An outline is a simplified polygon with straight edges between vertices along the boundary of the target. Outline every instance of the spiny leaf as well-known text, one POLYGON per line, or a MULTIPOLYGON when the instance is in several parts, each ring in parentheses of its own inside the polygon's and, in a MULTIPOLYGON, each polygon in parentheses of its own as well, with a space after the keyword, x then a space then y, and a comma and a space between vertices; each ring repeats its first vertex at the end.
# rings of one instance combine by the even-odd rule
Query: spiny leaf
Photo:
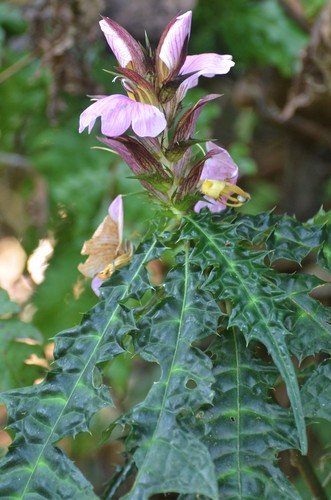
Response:
POLYGON ((316 417, 325 419, 331 422, 331 415, 330 411, 331 401, 331 360, 329 359, 319 365, 311 376, 302 387, 302 399, 305 416, 311 419, 315 419, 316 417))
POLYGON ((288 395, 291 402, 299 436, 301 450, 304 455, 307 451, 307 442, 304 418, 298 384, 290 353, 286 343, 286 337, 289 333, 283 325, 284 315, 288 311, 283 309, 274 301, 272 292, 268 288, 263 281, 263 273, 272 272, 264 264, 266 252, 245 248, 236 233, 239 217, 230 224, 222 222, 222 217, 187 217, 187 224, 183 226, 182 238, 193 239, 196 244, 191 256, 192 262, 199 264, 204 270, 209 266, 214 266, 210 274, 205 286, 219 300, 232 301, 232 310, 229 320, 229 326, 237 326, 243 333, 247 341, 258 340, 266 346, 286 384, 288 395))
POLYGON ((307 223, 302 223, 291 217, 285 215, 283 216, 276 216, 275 220, 277 223, 276 228, 267 242, 267 248, 272 250, 272 254, 270 255, 271 263, 279 259, 286 259, 300 263, 311 251, 321 246, 323 226, 314 225, 307 223))
POLYGON ((313 275, 309 275, 302 273, 292 275, 286 274, 280 274, 269 276, 267 280, 273 289, 275 299, 287 301, 290 312, 284 317, 284 324, 287 330, 292 333, 287 338, 287 343, 291 352, 297 357, 300 363, 306 357, 322 351, 327 352, 331 352, 331 338, 330 311, 319 302, 308 295, 314 288, 324 285, 324 283, 313 275))
POLYGON ((134 344, 137 352, 148 361, 155 361, 161 365, 161 376, 159 381, 154 383, 145 401, 133 409, 123 420, 133 427, 127 442, 128 448, 135 450, 133 457, 139 470, 133 486, 126 498, 141 500, 159 492, 172 492, 202 494, 214 499, 218 498, 214 467, 208 451, 201 439, 187 428, 181 426, 177 419, 180 414, 194 413, 200 405, 212 402, 213 394, 211 387, 214 380, 211 371, 212 366, 209 358, 200 350, 192 344, 216 332, 218 319, 222 312, 209 293, 200 290, 203 277, 200 271, 193 268, 189 265, 190 256, 186 253, 185 260, 170 272, 164 285, 166 296, 136 323, 140 333, 134 336, 134 344))
POLYGON ((39 422, 35 416, 35 424, 33 429, 29 424, 25 429, 26 433, 32 431, 29 439, 31 444, 26 444, 21 440, 17 442, 18 448, 13 452, 6 456, 7 459, 0 469, 1 475, 0 498, 15 498, 31 500, 36 499, 55 498, 67 500, 78 498, 85 500, 92 500, 97 498, 94 493, 91 485, 62 451, 54 446, 48 446, 48 442, 42 443, 41 438, 43 421, 42 420, 42 409, 38 413, 39 422), (37 467, 35 461, 36 453, 42 455, 38 461, 37 467))
POLYGON ((236 216, 236 233, 240 239, 246 239, 255 245, 259 245, 264 242, 265 242, 274 229, 276 223, 273 216, 271 212, 254 215, 255 216, 241 214, 236 216))
POLYGON ((2 399, 7 406, 9 416, 7 425, 15 435, 15 439, 6 456, 0 463, 1 478, 0 495, 5 497, 18 496, 22 498, 44 498, 45 488, 52 492, 52 498, 95 498, 92 488, 70 461, 54 445, 61 438, 81 432, 88 431, 88 425, 91 418, 99 409, 112 404, 108 388, 102 384, 101 374, 96 364, 111 359, 123 351, 123 340, 128 331, 134 327, 132 314, 121 307, 120 302, 133 293, 145 292, 148 281, 145 265, 149 260, 158 256, 160 251, 155 240, 150 244, 145 244, 137 250, 130 266, 115 273, 110 281, 106 283, 101 292, 103 300, 84 316, 82 323, 79 327, 60 333, 56 338, 54 355, 55 361, 53 369, 42 384, 2 394, 2 399))
POLYGON ((242 335, 236 329, 224 332, 208 349, 213 360, 215 381, 214 387, 215 395, 212 406, 200 411, 200 422, 211 430, 205 439, 216 467, 220 498, 297 499, 301 498, 275 464, 275 453, 285 449, 298 447, 290 412, 274 403, 268 394, 278 375, 275 368, 256 358, 252 350, 246 346, 242 335))
POLYGON ((326 212, 323 207, 322 205, 319 210, 308 222, 312 224, 323 225, 330 225, 331 223, 331 212, 330 210, 326 212))
MULTIPOLYGON (((325 225, 323 229, 324 243, 323 247, 320 250, 318 254, 318 262, 329 274, 331 271, 331 225, 330 223, 326 225, 325 225)), ((329 217, 331 217, 331 212, 329 212, 329 217)))

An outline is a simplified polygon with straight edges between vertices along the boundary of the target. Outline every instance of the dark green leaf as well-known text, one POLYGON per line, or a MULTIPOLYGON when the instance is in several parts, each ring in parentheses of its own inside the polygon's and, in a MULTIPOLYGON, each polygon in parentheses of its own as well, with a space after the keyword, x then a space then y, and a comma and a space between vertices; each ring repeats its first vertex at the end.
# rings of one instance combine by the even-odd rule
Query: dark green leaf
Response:
POLYGON ((157 244, 155 240, 151 245, 141 246, 136 252, 130 265, 115 273, 109 281, 102 287, 101 294, 103 298, 84 318, 80 326, 58 334, 55 339, 54 362, 53 369, 42 384, 5 393, 1 396, 8 409, 8 427, 16 436, 6 456, 0 463, 1 478, 0 489, 0 497, 36 498, 45 497, 45 491, 52 492, 52 498, 95 498, 92 488, 74 466, 54 445, 62 438, 69 435, 74 436, 81 432, 88 431, 91 417, 101 408, 112 405, 108 387, 103 385, 100 370, 96 365, 101 362, 110 360, 123 351, 124 336, 134 327, 132 314, 119 305, 130 294, 144 294, 149 281, 145 265, 149 260, 158 256, 157 244))
MULTIPOLYGON (((325 212, 324 208, 322 206, 317 213, 313 218, 308 221, 309 223, 318 225, 331 224, 331 211, 325 212)), ((321 0, 324 1, 326 0, 321 0)))
POLYGON ((274 275, 267 279, 273 289, 275 300, 281 300, 288 301, 288 306, 289 312, 284 317, 284 324, 286 328, 292 334, 287 337, 287 343, 291 352, 297 357, 300 363, 306 357, 322 351, 327 352, 331 352, 331 338, 330 311, 319 302, 308 295, 315 288, 325 284, 313 275, 308 275, 300 273, 295 275, 283 274, 274 275))
MULTIPOLYGON (((323 246, 320 250, 318 254, 318 263, 329 273, 331 273, 331 224, 329 224, 324 226, 323 230, 324 242, 323 246)), ((331 214, 331 212, 328 213, 331 214)))
MULTIPOLYGON (((30 444, 24 444, 20 440, 20 446, 2 460, 3 464, 0 469, 1 475, 0 494, 1 498, 40 499, 48 499, 55 498, 66 500, 77 498, 84 500, 92 500, 97 498, 93 491, 92 487, 76 467, 59 448, 50 445, 48 441, 43 441, 42 437, 47 418, 39 402, 40 410, 34 412, 34 417, 25 427, 25 432, 30 434, 29 438, 30 444)), ((21 414, 21 418, 25 419, 25 415, 21 414)))
POLYGON ((263 274, 271 272, 264 263, 266 252, 261 251, 254 248, 248 249, 243 247, 236 233, 240 217, 230 223, 223 222, 221 217, 198 216, 193 218, 187 216, 187 223, 183 228, 182 237, 194 240, 196 244, 191 256, 191 261, 198 264, 204 269, 213 264, 214 268, 206 281, 205 288, 212 292, 217 299, 231 302, 231 313, 229 319, 229 326, 237 326, 244 334, 247 341, 258 340, 266 346, 286 384, 288 395, 291 402, 300 442, 301 451, 305 454, 307 450, 307 443, 304 419, 298 384, 289 349, 285 337, 290 333, 283 324, 287 309, 281 308, 273 298, 273 293, 263 281, 263 274))
POLYGON ((311 419, 322 418, 331 421, 331 414, 330 410, 331 404, 331 360, 328 359, 317 367, 317 368, 311 376, 302 387, 302 399, 305 416, 311 419))
POLYGON ((237 217, 238 223, 236 227, 236 233, 239 239, 247 239, 251 243, 255 245, 259 245, 266 241, 267 238, 271 233, 274 230, 275 222, 271 212, 267 212, 256 215, 241 215, 237 217))
POLYGON ((312 250, 316 249, 321 245, 322 239, 322 226, 313 225, 306 223, 302 223, 291 217, 284 215, 286 216, 281 216, 275 217, 275 222, 277 222, 276 228, 267 242, 267 248, 271 250, 270 259, 273 262, 279 259, 285 259, 300 263, 312 250))
POLYGON ((203 275, 189 265, 190 256, 186 254, 185 261, 169 273, 165 284, 166 296, 137 323, 139 334, 135 335, 134 342, 137 352, 148 361, 155 361, 161 365, 161 379, 154 383, 145 401, 133 409, 124 421, 133 427, 127 442, 129 449, 137 450, 133 454, 138 470, 138 474, 127 498, 140 500, 145 499, 158 492, 172 492, 202 494, 214 499, 218 498, 214 466, 206 446, 189 428, 182 427, 178 421, 178 416, 183 413, 192 413, 203 404, 212 403, 213 393, 211 386, 214 380, 212 375, 210 358, 192 344, 216 332, 218 319, 221 313, 219 308, 208 292, 201 291, 201 282, 203 275))
POLYGON ((212 406, 200 412, 200 422, 210 430, 205 440, 215 463, 219 489, 219 498, 230 498, 285 499, 299 499, 299 495, 276 465, 276 453, 282 450, 298 446, 290 412, 274 403, 268 394, 277 377, 277 370, 271 365, 266 365, 262 360, 255 357, 252 350, 247 347, 241 333, 235 330, 223 332, 219 339, 215 341, 209 349, 214 365, 215 385, 214 383, 215 396, 212 406))

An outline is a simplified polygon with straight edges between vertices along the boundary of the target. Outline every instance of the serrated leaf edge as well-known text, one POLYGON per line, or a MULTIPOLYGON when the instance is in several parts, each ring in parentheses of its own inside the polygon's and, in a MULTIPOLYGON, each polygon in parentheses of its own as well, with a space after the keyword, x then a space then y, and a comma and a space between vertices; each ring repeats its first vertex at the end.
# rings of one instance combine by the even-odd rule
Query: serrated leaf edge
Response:
MULTIPOLYGON (((269 340, 265 344, 281 374, 285 382, 293 413, 297 428, 302 455, 306 455, 308 447, 304 415, 300 394, 299 386, 297 380, 295 371, 290 357, 284 353, 281 352, 277 343, 270 333, 267 338, 269 340), (278 357, 273 357, 271 347, 272 347, 276 350, 278 357)), ((196 221, 187 215, 185 218, 208 240, 210 245, 214 247, 221 254, 223 259, 230 265, 230 261, 227 259, 226 255, 221 252, 219 248, 206 232, 202 229, 196 221)), ((245 283, 241 278, 239 273, 237 273, 238 279, 248 297, 250 297, 250 292, 245 283)), ((254 301, 254 306, 258 315, 266 326, 268 331, 268 325, 265 321, 264 315, 260 311, 255 302, 254 301)), ((251 334, 249 338, 255 338, 260 341, 262 340, 251 334)))

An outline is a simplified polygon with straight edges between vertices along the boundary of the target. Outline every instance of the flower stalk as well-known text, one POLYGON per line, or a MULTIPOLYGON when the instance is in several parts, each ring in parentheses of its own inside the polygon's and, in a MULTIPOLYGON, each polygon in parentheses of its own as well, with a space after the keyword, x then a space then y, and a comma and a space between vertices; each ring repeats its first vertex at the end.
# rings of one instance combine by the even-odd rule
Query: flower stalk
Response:
MULTIPOLYGON (((115 78, 120 80, 126 95, 94 96, 94 102, 81 114, 79 132, 87 128, 90 133, 99 117, 103 136, 99 138, 110 150, 120 155, 155 202, 169 210, 177 217, 193 210, 199 212, 203 207, 217 213, 227 206, 239 207, 249 199, 249 194, 237 186, 238 168, 226 150, 210 141, 205 141, 195 137, 196 123, 203 108, 212 100, 219 98, 219 94, 206 95, 183 113, 183 100, 189 90, 198 85, 200 77, 210 77, 227 74, 234 64, 230 55, 206 54, 188 55, 188 43, 190 35, 192 12, 189 11, 172 19, 162 34, 157 49, 153 51, 148 40, 145 49, 122 27, 105 16, 100 22, 100 27, 119 65, 115 70, 115 78)), ((123 246, 113 254, 111 259, 103 269, 97 269, 97 279, 103 279, 132 257, 132 246, 123 246)), ((88 251, 83 247, 82 254, 88 251)))

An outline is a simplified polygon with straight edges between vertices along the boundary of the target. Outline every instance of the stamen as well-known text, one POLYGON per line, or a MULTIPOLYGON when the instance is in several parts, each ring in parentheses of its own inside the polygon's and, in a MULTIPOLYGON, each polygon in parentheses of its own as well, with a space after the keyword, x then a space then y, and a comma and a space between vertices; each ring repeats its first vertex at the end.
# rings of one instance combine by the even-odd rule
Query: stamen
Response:
POLYGON ((227 206, 234 207, 240 207, 250 199, 250 195, 244 191, 238 186, 225 181, 212 180, 208 180, 203 181, 201 187, 201 191, 207 196, 218 201, 219 201, 227 206), (233 196, 233 193, 237 194, 237 197, 233 196), (225 202, 224 198, 227 200, 230 200, 225 202))
POLYGON ((216 200, 217 199, 219 198, 220 194, 225 188, 226 184, 224 181, 210 180, 206 179, 208 180, 203 181, 201 187, 201 191, 207 196, 216 200))
POLYGON ((161 82, 165 81, 170 71, 168 67, 162 60, 163 59, 159 59, 158 62, 158 71, 159 75, 158 75, 161 82))
POLYGON ((155 100, 153 96, 151 95, 144 89, 140 86, 137 86, 136 88, 136 92, 138 97, 139 102, 142 102, 146 104, 150 104, 155 105, 155 100))
POLYGON ((121 79, 121 83, 123 87, 127 93, 134 93, 135 89, 135 86, 132 85, 132 82, 123 78, 121 79))

